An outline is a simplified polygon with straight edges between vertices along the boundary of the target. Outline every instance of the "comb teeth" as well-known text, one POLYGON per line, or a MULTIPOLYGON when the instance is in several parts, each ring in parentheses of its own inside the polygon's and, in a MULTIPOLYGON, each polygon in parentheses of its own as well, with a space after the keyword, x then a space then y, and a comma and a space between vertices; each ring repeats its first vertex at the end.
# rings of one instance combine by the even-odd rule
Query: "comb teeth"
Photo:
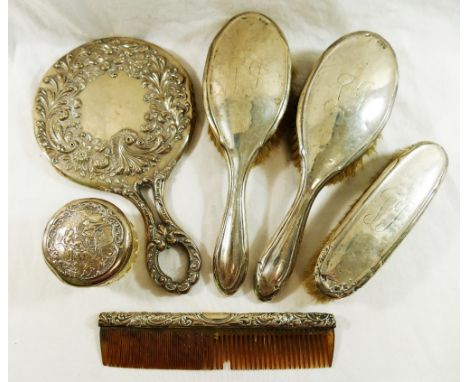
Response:
POLYGON ((308 329, 290 330, 242 329, 234 330, 230 329, 202 328, 165 328, 101 327, 101 351, 103 364, 109 366, 166 369, 223 369, 227 362, 230 369, 278 369, 330 367, 332 363, 334 342, 334 329, 312 330, 308 329))

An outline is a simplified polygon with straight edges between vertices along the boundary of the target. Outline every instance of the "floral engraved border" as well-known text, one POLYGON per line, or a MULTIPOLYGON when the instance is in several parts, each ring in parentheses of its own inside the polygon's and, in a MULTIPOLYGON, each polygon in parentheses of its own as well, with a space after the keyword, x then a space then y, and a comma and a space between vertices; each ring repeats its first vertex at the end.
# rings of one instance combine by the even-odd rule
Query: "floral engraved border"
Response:
POLYGON ((279 328, 283 329, 302 328, 316 328, 323 329, 334 328, 336 324, 333 314, 323 313, 214 313, 161 313, 139 312, 107 312, 99 314, 99 326, 130 327, 144 327, 148 328, 167 327, 177 328, 186 327, 212 327, 235 328, 279 328))
POLYGON ((36 113, 35 124, 36 138, 55 166, 71 177, 112 185, 126 186, 125 177, 140 175, 156 165, 163 155, 170 152, 175 142, 182 139, 182 133, 191 127, 192 111, 189 86, 183 73, 158 52, 156 47, 143 41, 125 38, 110 38, 91 42, 74 50, 57 61, 38 89, 34 104, 36 113), (116 76, 121 72, 140 81, 146 90, 144 101, 149 104, 149 112, 144 115, 145 121, 138 131, 131 129, 122 129, 106 141, 98 138, 85 131, 80 123, 81 105, 79 95, 91 81, 102 75, 116 76))

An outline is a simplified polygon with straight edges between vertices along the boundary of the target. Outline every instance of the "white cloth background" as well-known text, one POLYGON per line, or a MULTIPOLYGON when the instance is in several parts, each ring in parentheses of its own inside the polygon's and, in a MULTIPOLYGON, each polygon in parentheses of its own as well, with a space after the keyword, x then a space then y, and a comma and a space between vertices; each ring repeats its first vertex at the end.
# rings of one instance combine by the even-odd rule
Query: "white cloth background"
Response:
POLYGON ((303 0, 293 1, 99 1, 18 0, 10 2, 9 71, 9 207, 9 366, 11 381, 151 381, 160 380, 191 381, 246 380, 265 381, 290 379, 296 381, 454 381, 458 379, 459 295, 458 257, 459 227, 459 99, 459 7, 457 1, 380 1, 370 0, 348 1, 303 0), (54 61, 70 50, 87 41, 113 35, 133 36, 153 42, 174 54, 188 70, 194 85, 199 116, 190 145, 172 174, 167 196, 168 206, 174 217, 199 245, 204 261, 200 280, 189 294, 182 296, 168 295, 153 285, 146 273, 142 245, 136 265, 123 279, 109 286, 84 289, 74 288, 59 282, 44 263, 41 252, 41 238, 47 220, 60 207, 75 198, 99 197, 112 201, 135 223, 139 238, 143 242, 143 222, 136 208, 123 198, 75 184, 58 174, 40 151, 33 135, 31 110, 33 97, 42 76, 54 61), (227 177, 225 163, 208 138, 201 97, 201 79, 208 47, 214 36, 230 17, 247 10, 259 11, 271 17, 282 29, 290 45, 295 72, 294 91, 298 92, 321 52, 343 34, 357 30, 370 30, 382 34, 392 45, 399 60, 400 84, 393 112, 376 153, 354 178, 323 190, 311 211, 295 273, 286 288, 273 303, 259 303, 252 290, 253 267, 260 252, 288 209, 298 184, 298 171, 289 163, 285 143, 274 149, 270 157, 250 173, 247 189, 247 210, 251 265, 245 285, 232 297, 222 297, 212 280, 211 258, 225 203, 227 177), (101 365, 96 314, 107 310, 200 311, 322 311, 335 313, 337 321, 335 359, 332 369, 283 371, 211 372, 188 372, 108 368, 101 365), (450 158, 449 171, 442 187, 417 225, 373 279, 359 291, 348 298, 325 305, 318 304, 307 294, 301 283, 304 267, 325 236, 394 151, 421 140, 433 140, 444 146, 450 158))

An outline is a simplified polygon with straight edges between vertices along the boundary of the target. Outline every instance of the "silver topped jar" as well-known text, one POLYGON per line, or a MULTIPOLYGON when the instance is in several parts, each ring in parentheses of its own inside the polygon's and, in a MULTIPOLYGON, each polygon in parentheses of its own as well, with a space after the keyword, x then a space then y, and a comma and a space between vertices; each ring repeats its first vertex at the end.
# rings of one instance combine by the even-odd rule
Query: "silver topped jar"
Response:
POLYGON ((114 280, 128 271, 137 252, 137 240, 133 227, 121 210, 111 203, 104 200, 91 198, 72 201, 64 206, 55 213, 49 221, 44 233, 43 244, 43 252, 46 263, 58 278, 71 285, 78 286, 90 286, 108 283, 114 280))

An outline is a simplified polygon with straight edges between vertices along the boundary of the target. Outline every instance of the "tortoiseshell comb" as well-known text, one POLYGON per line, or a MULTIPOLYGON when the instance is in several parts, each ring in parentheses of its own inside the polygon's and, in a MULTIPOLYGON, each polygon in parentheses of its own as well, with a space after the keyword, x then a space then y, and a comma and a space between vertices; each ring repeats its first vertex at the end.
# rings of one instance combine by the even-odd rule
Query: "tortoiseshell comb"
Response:
POLYGON ((104 365, 137 368, 172 369, 281 369, 330 367, 333 359, 335 318, 332 314, 322 313, 155 313, 139 312, 123 313, 109 312, 99 314, 100 337, 102 361, 104 365))

